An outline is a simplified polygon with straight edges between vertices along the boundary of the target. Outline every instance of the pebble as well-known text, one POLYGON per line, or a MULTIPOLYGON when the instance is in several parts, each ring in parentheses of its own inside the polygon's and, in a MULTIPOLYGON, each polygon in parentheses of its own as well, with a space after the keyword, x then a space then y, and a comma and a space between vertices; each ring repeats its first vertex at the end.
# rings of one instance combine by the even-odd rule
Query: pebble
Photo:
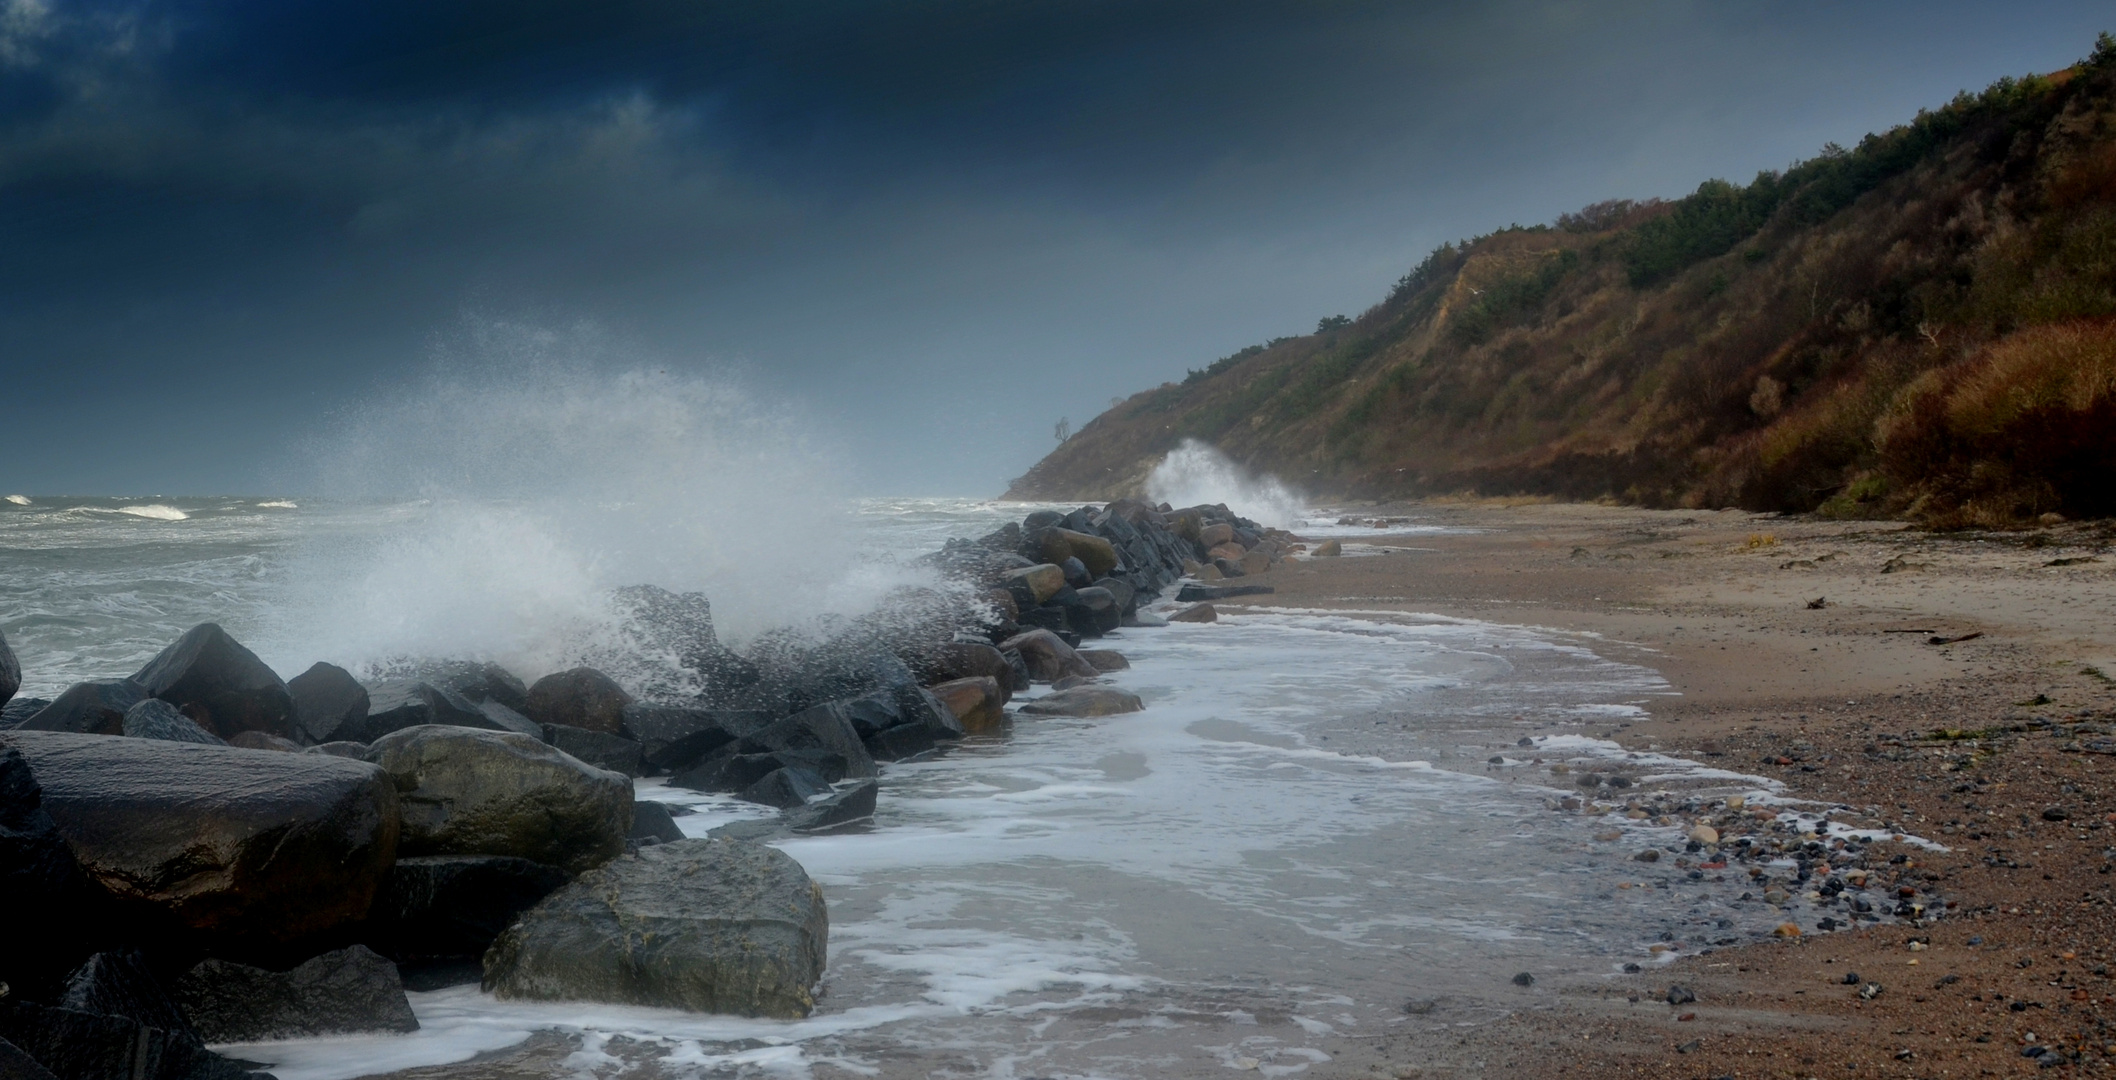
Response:
POLYGON ((1774 936, 1785 938, 1795 938, 1801 936, 1801 929, 1795 924, 1789 922, 1780 924, 1773 932, 1774 936))
POLYGON ((1637 853, 1633 858, 1637 861, 1648 863, 1658 862, 1661 852, 1655 848, 1648 848, 1637 853))
POLYGON ((1513 976, 1511 981, 1514 985, 1524 987, 1532 986, 1535 980, 1533 975, 1528 972, 1520 972, 1513 976))
POLYGON ((1720 838, 1717 830, 1708 825, 1699 825, 1692 829, 1688 838, 1702 845, 1713 845, 1718 843, 1720 838))

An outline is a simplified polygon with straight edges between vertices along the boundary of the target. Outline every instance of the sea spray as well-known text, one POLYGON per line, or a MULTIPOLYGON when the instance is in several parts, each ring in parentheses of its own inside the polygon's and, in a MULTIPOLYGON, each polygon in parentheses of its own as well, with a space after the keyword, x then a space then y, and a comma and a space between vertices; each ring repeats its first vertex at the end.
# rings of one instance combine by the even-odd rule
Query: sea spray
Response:
POLYGON ((1219 450, 1196 439, 1186 439, 1156 466, 1146 481, 1149 498, 1179 507, 1207 504, 1225 504, 1269 527, 1292 528, 1299 524, 1303 507, 1300 497, 1274 476, 1251 474, 1219 450))
MULTIPOLYGON (((838 455, 787 409, 760 401, 727 378, 625 364, 592 336, 486 323, 471 353, 443 357, 424 378, 351 410, 310 448, 320 494, 377 503, 388 525, 301 553, 292 575, 296 596, 270 658, 291 671, 322 658, 373 673, 405 658, 465 657, 500 661, 530 678, 583 661, 616 663, 632 639, 611 590, 639 583, 707 594, 721 637, 738 642, 774 626, 866 611, 889 590, 924 578, 904 563, 861 549, 838 455)), ((666 672, 611 672, 625 682, 661 681, 666 672)))

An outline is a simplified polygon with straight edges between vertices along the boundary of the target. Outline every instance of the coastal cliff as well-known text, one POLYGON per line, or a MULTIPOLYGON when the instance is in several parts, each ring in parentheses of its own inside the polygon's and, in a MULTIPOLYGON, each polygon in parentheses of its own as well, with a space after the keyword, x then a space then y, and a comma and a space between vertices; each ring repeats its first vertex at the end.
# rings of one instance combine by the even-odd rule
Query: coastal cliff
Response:
POLYGON ((1140 494, 1153 465, 1188 438, 1322 496, 1387 497, 1469 492, 1918 519, 1939 524, 1996 524, 2044 515, 2105 516, 2116 512, 2116 358, 2116 41, 2103 34, 2089 59, 2052 75, 2002 80, 1896 127, 1739 186, 1714 179, 1679 201, 1601 202, 1549 225, 1514 227, 1437 249, 1359 317, 1324 319, 1315 333, 1254 345, 1112 406, 1013 483, 1009 498, 1101 499, 1140 494))

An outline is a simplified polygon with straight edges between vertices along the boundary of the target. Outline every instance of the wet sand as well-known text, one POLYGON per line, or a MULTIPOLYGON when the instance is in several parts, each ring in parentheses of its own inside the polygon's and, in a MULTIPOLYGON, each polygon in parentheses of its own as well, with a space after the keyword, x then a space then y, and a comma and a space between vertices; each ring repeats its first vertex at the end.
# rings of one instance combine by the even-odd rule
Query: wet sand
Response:
POLYGON ((1320 1076, 1917 1077, 2097 1073, 2116 1069, 2116 933, 2110 864, 2116 852, 2116 571, 2116 527, 2073 523, 2020 533, 1932 534, 1889 523, 1791 519, 1730 512, 1660 512, 1589 505, 1462 503, 1351 509, 1360 518, 1404 514, 1477 533, 1347 537, 1347 557, 1301 561, 1269 573, 1269 605, 1404 610, 1532 625, 1592 636, 1602 655, 1656 668, 1679 693, 1650 703, 1648 720, 1587 726, 1636 750, 1648 747, 1786 781, 1788 795, 1844 803, 1865 820, 1936 840, 1945 852, 1883 841, 1867 850, 1889 889, 1911 887, 1942 916, 1702 951, 1637 975, 1592 978, 1512 990, 1513 1015, 1492 1023, 1449 1025, 1443 1011, 1407 1021, 1399 1033, 1343 1041, 1320 1076), (1695 994, 1696 1002, 1667 1003, 1671 984, 1695 994))

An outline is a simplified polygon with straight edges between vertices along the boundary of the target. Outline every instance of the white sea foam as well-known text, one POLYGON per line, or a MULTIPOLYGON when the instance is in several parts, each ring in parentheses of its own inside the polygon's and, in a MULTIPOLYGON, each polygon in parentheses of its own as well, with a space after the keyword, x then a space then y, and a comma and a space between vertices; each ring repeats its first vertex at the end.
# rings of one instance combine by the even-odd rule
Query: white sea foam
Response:
POLYGON ((1148 497, 1177 507, 1222 503, 1242 515, 1269 526, 1291 528, 1301 519, 1303 504, 1297 495, 1273 475, 1253 473, 1237 464, 1218 449, 1194 439, 1186 439, 1153 469, 1147 480, 1148 497))
POLYGON ((17 494, 5 496, 5 501, 11 504, 21 506, 26 506, 31 505, 32 500, 26 496, 17 494))
POLYGON ((148 519, 164 521, 182 521, 190 519, 189 513, 175 507, 164 504, 141 504, 116 507, 115 512, 148 519))
POLYGON ((793 415, 757 400, 729 380, 628 364, 591 338, 496 325, 482 328, 478 352, 445 358, 418 384, 350 412, 313 447, 319 486, 337 497, 421 496, 393 507, 387 527, 334 547, 314 546, 292 570, 295 612, 269 658, 295 670, 319 658, 357 667, 401 656, 469 656, 501 661, 532 678, 592 655, 622 652, 622 612, 612 609, 610 590, 639 583, 707 594, 722 638, 733 642, 796 619, 866 611, 883 593, 929 577, 862 545, 836 455, 793 415))
POLYGON ((273 500, 259 501, 255 505, 260 508, 293 509, 299 509, 298 504, 291 500, 273 500))

